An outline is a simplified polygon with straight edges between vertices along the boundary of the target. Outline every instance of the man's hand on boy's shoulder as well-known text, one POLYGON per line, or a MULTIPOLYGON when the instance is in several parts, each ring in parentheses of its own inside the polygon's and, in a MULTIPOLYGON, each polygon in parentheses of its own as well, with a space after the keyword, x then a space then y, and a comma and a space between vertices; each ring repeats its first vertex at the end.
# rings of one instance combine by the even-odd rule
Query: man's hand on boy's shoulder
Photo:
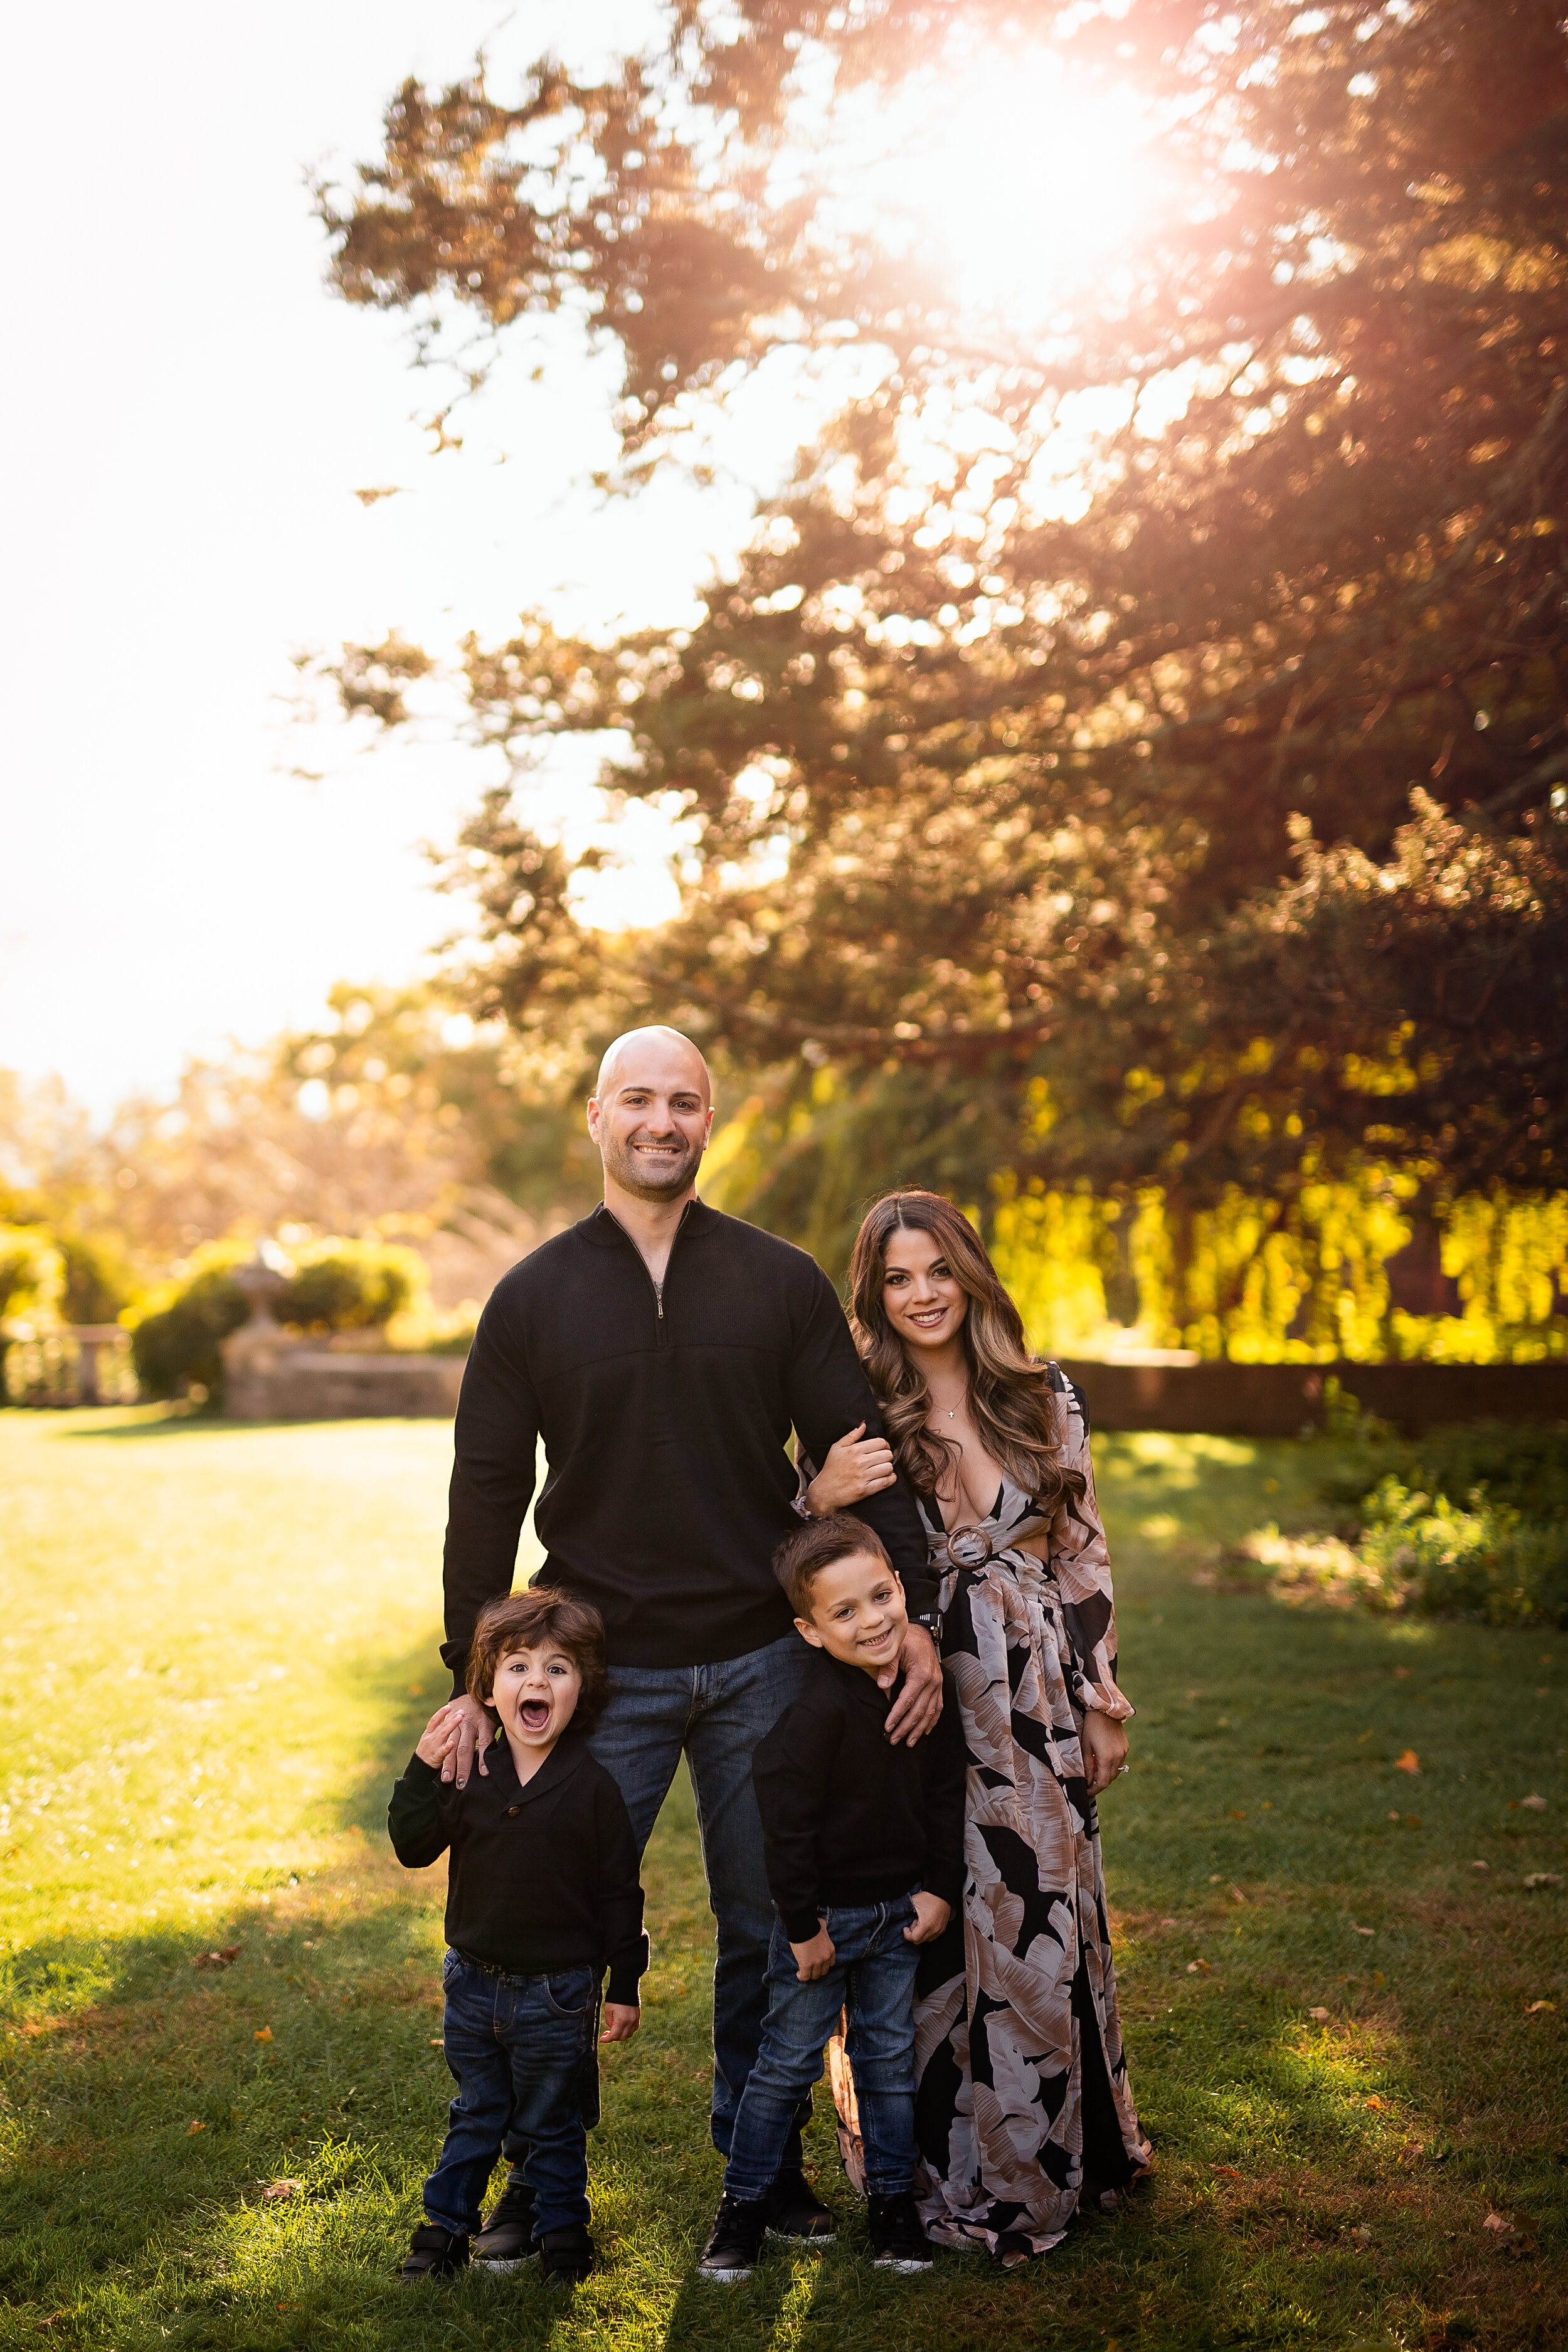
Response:
POLYGON ((889 1715, 884 1734, 892 1744, 913 1744, 934 1728, 942 1710, 942 1675, 940 1657, 931 1635, 924 1627, 911 1624, 907 1629, 897 1665, 884 1670, 877 1677, 879 1687, 888 1689, 900 1672, 904 1677, 904 1686, 889 1715))
MULTIPOLYGON (((441 1769, 454 1752, 458 1738, 458 1724, 453 1717, 453 1708, 449 1702, 431 1717, 416 1746, 416 1754, 427 1765, 436 1769, 441 1769)), ((450 1780, 450 1771, 443 1771, 443 1779, 450 1780)))
POLYGON ((627 2041, 637 2032, 640 2022, 640 2005, 605 2001, 604 2009, 605 2025, 599 2038, 602 2042, 619 2042, 627 2041))
POLYGON ((942 1933, 948 1925, 952 1915, 951 1906, 945 1899, 922 1889, 910 1897, 916 1918, 903 1932, 904 1939, 918 1945, 932 1940, 942 1933))
MULTIPOLYGON (((476 1758, 480 1774, 489 1777, 485 1753, 494 1736, 495 1726, 485 1708, 468 1694, 460 1694, 437 1709, 426 1731, 428 1739, 440 1725, 448 1735, 440 1759, 427 1756, 426 1761, 439 1762, 442 1780, 464 1788, 476 1758)), ((425 1756, 424 1742, 417 1752, 425 1756)))

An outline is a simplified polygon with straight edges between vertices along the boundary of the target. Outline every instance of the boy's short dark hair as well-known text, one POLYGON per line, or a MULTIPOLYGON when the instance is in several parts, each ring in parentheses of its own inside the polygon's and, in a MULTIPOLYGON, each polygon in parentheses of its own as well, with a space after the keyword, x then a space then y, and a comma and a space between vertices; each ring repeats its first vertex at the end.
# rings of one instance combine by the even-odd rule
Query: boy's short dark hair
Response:
POLYGON ((516 1651, 552 1643, 575 1663, 583 1678, 572 1727, 591 1730, 610 1696, 602 1616, 591 1604, 547 1587, 534 1586, 488 1601, 479 1614, 469 1649, 467 1679, 468 1693, 487 1706, 492 1704, 495 1674, 503 1657, 516 1651))
POLYGON ((848 1513, 831 1513, 806 1521, 782 1542, 773 1556, 773 1570, 798 1618, 811 1616, 811 1586, 817 1574, 837 1561, 861 1555, 873 1555, 891 1570, 891 1558, 878 1533, 863 1520, 848 1513))

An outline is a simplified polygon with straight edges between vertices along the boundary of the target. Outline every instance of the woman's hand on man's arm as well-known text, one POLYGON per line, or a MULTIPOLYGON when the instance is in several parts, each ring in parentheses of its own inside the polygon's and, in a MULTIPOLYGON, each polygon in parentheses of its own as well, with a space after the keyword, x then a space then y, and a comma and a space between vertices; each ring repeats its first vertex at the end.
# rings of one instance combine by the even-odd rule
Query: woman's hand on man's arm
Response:
POLYGON ((805 1491, 805 1504, 813 1517, 822 1517, 847 1507, 894 1485, 897 1475, 888 1440, 864 1438, 864 1421, 834 1443, 820 1471, 805 1491))

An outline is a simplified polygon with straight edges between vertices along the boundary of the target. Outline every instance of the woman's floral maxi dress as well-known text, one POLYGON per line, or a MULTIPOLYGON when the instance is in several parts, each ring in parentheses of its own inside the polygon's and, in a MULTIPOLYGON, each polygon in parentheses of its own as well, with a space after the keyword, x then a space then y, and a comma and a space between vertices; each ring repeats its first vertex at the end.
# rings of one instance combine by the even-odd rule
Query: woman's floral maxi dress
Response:
MULTIPOLYGON (((1061 1460, 1085 1480, 1049 1518, 1005 1478, 990 1517, 949 1540, 934 1502, 921 1502, 933 1559, 942 1572, 942 1650, 951 1702, 960 1705, 968 1755, 963 1916, 922 1954, 916 2003, 918 2200, 928 2232, 938 2243, 982 2245, 1012 2261, 1060 2242, 1084 2189, 1108 2199, 1149 2165, 1151 2150, 1137 2120, 1123 2056, 1095 1803, 1087 1794, 1077 1715, 1090 1708, 1123 1721, 1133 1712, 1114 1681, 1116 1645, 1110 1560, 1094 1493, 1087 1415, 1079 1391, 1050 1365, 1062 1430, 1061 1460), (1048 1566, 1015 1545, 1048 1528, 1048 1566)), ((837 2042, 830 2053, 846 2163, 858 2179, 858 2137, 850 2069, 837 2042)))

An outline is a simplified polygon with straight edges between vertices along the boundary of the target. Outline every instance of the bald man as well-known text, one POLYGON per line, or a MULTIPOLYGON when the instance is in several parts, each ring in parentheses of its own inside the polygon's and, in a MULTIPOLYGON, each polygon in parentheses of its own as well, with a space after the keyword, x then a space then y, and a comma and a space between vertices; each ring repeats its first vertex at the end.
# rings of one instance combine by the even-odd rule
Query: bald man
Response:
MULTIPOLYGON (((605 1623, 613 1694, 591 1745, 622 1788, 640 1847, 646 1843, 684 1752, 693 1787, 718 1946, 714 1984, 712 2139, 724 2155, 761 2033, 773 1914, 751 1772, 752 1752, 800 1690, 809 1655, 769 1566, 775 1545, 793 1526, 797 1478, 786 1449, 792 1428, 816 1461, 859 1423, 874 1439, 882 1426, 838 1298, 807 1253, 697 1201, 694 1182, 714 1118, 710 1074, 700 1051, 676 1030, 654 1025, 620 1036, 606 1052, 586 1118, 604 1165, 605 1205, 534 1251, 500 1280, 481 1318, 461 1388, 446 1549, 446 1643, 462 1738, 445 1772, 463 1784, 492 1730, 479 1704, 463 1695, 469 1640, 479 1607, 510 1587, 542 1435, 547 1466, 534 1522, 547 1556, 537 1579, 593 1602, 605 1623)), ((898 1481, 857 1507, 881 1537, 903 1579, 911 1622, 888 1735, 913 1741, 937 1721, 942 1685, 935 1647, 936 1587, 912 1495, 898 1481)), ((797 2127, 773 2199, 772 2226, 781 2234, 822 2242, 833 2220, 804 2179, 797 2127)), ((509 2146, 514 2178, 501 2202, 522 2226, 521 2151, 509 2146)))

